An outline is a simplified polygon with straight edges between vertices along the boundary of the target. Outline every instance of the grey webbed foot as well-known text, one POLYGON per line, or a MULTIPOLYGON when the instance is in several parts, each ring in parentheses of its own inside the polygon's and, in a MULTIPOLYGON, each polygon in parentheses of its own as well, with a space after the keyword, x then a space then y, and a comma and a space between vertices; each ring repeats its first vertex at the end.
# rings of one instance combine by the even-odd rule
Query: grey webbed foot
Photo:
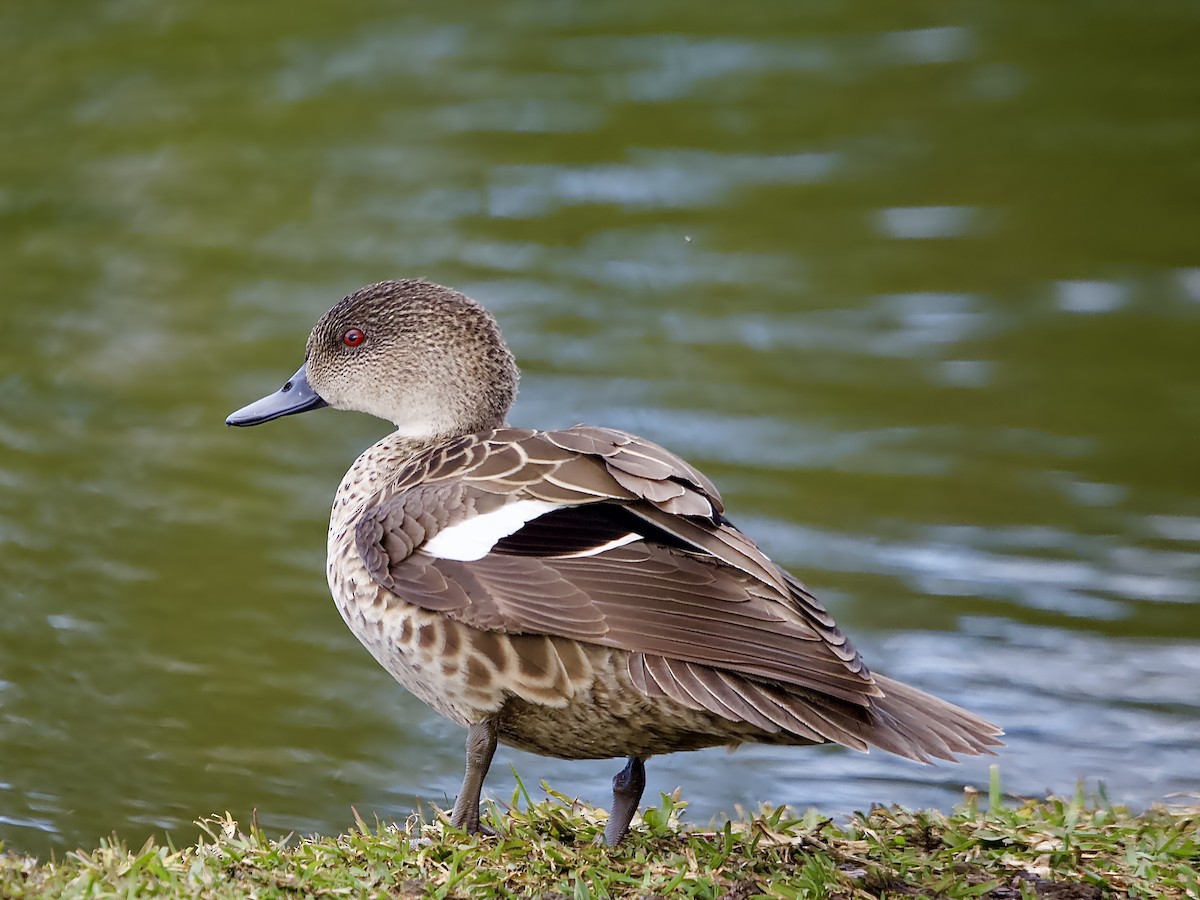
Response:
POLYGON ((629 757, 626 767, 613 778, 613 805, 604 835, 605 842, 612 846, 617 845, 626 835, 633 817, 636 812, 646 784, 644 764, 639 757, 629 757))
POLYGON ((469 726, 466 743, 466 765, 463 783, 451 814, 451 824, 469 833, 495 833, 480 825, 480 802, 482 787, 497 745, 497 729, 494 721, 487 720, 469 726))

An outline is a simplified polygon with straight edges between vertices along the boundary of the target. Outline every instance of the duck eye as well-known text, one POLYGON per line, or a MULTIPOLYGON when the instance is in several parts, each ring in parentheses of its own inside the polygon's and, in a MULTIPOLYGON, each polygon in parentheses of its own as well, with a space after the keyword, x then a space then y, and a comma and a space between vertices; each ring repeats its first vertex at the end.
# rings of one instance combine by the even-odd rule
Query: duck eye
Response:
POLYGON ((356 347, 362 344, 365 339, 365 334, 360 330, 356 328, 351 328, 345 332, 342 338, 342 342, 349 347, 356 347))

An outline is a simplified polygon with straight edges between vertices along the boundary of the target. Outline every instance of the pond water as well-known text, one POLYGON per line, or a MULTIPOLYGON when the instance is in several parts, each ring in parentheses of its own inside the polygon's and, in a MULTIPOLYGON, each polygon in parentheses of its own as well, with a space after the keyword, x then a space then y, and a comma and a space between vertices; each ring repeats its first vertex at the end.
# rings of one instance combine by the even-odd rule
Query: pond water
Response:
MULTIPOLYGON (((1007 790, 1028 795, 1105 784, 1110 797, 1139 806, 1200 788, 1200 84, 1194 44, 1200 8, 1189 2, 1002 3, 464 3, 235 3, 228 0, 99 0, 83 9, 9 1, 0 8, 0 622, 0 842, 44 855, 116 833, 136 844, 152 833, 190 841, 195 818, 225 809, 275 832, 336 832, 362 817, 405 818, 419 800, 451 803, 461 774, 463 733, 399 690, 345 629, 326 593, 323 562, 328 503, 344 469, 386 426, 330 410, 248 431, 225 429, 225 414, 279 385, 297 367, 313 319, 350 289, 384 278, 421 274, 467 291, 494 309, 525 371, 515 424, 556 427, 584 420, 643 433, 691 459, 718 481, 733 519, 821 596, 876 669, 943 695, 1003 724, 1009 745, 998 759, 1007 790)), ((988 760, 934 767, 835 749, 741 748, 653 759, 648 793, 682 786, 693 822, 768 800, 843 812, 878 802, 947 807, 987 778, 988 760)), ((604 804, 616 763, 564 763, 502 750, 487 786, 503 799, 520 776, 604 804)))

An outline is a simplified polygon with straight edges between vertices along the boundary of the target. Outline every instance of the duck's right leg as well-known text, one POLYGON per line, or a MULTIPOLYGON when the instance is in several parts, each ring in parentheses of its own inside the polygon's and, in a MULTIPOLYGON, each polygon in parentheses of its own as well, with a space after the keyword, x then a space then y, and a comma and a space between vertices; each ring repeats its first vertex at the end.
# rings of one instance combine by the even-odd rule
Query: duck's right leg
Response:
POLYGON ((618 844, 627 832, 645 788, 646 780, 643 760, 637 757, 629 757, 626 767, 613 778, 613 806, 605 829, 604 840, 611 846, 618 844))
POLYGON ((466 743, 466 765, 464 779, 451 816, 451 824, 469 833, 476 833, 483 830, 480 825, 480 803, 482 787, 497 747, 497 726, 493 719, 469 725, 466 743))

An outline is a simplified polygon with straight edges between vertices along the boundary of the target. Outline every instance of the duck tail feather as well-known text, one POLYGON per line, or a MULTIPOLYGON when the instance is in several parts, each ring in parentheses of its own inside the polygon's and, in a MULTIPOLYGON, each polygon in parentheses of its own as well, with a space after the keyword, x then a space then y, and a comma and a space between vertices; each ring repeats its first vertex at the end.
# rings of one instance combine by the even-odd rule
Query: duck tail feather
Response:
POLYGON ((994 755, 994 748, 1004 746, 999 737, 1003 732, 998 726, 962 708, 903 683, 875 674, 875 682, 882 690, 884 695, 873 699, 872 708, 876 720, 872 729, 865 735, 868 742, 894 753, 924 762, 930 761, 930 757, 952 761, 958 756, 994 755))

